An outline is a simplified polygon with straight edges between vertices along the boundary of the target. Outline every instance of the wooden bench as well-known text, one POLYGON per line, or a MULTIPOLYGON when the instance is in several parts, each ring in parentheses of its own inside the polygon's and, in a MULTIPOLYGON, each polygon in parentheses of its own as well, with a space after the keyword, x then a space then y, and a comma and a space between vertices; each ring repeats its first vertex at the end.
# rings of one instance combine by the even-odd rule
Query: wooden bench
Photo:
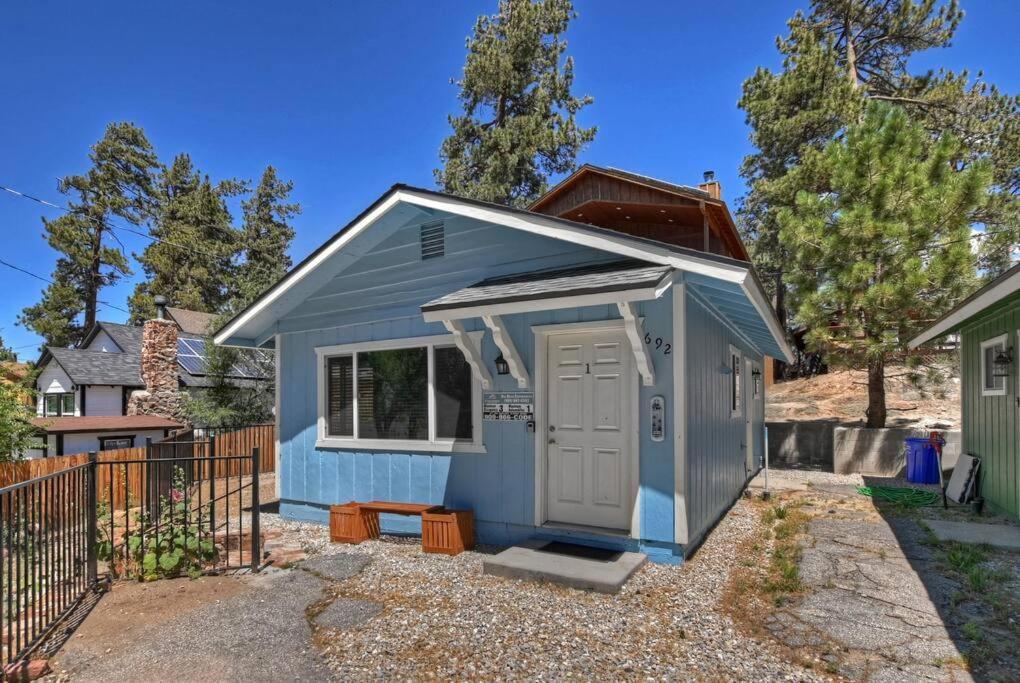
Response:
POLYGON ((345 504, 332 506, 330 510, 330 539, 334 542, 357 544, 369 539, 378 538, 380 534, 379 514, 383 513, 422 517, 422 544, 425 552, 455 555, 474 546, 473 513, 469 510, 447 510, 441 505, 376 501, 361 503, 352 501, 345 504))

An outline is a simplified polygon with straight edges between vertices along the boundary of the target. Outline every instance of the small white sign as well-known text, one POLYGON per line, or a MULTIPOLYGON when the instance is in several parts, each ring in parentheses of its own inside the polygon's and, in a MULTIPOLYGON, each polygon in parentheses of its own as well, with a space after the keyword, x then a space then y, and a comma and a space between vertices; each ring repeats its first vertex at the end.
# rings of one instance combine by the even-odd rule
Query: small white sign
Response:
POLYGON ((484 394, 483 401, 483 419, 489 421, 529 421, 534 419, 534 395, 530 392, 493 392, 484 394))

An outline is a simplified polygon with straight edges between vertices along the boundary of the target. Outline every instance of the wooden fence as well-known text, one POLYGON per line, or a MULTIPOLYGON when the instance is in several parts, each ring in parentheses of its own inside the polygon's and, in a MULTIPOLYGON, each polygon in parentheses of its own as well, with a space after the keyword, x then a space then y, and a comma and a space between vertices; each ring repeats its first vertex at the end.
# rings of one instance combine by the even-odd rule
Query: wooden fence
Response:
MULTIPOLYGON (((251 475, 251 460, 214 460, 220 456, 249 455, 255 447, 259 448, 261 473, 275 471, 275 426, 267 424, 216 433, 205 430, 187 430, 153 444, 152 460, 171 458, 212 458, 216 478, 251 475)), ((146 464, 147 448, 141 447, 102 451, 97 454, 100 463, 126 463, 119 467, 99 467, 97 471, 98 500, 104 500, 114 508, 131 507, 135 501, 142 499, 146 480, 146 464)), ((88 453, 81 453, 9 463, 0 463, 0 488, 88 463, 88 453)), ((194 479, 207 479, 210 465, 202 464, 204 475, 195 474, 194 479)))

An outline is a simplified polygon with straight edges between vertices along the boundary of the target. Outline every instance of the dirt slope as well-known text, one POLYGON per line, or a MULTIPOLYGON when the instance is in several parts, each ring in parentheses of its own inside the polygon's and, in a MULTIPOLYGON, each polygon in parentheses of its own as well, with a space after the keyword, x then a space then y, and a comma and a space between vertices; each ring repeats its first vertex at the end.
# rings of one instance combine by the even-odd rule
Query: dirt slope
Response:
MULTIPOLYGON (((829 419, 850 424, 863 424, 867 405, 866 373, 862 371, 835 371, 828 374, 776 383, 766 391, 766 420, 800 421, 829 419)), ((959 377, 954 377, 937 391, 929 390, 923 393, 902 379, 891 379, 886 381, 888 415, 887 426, 928 426, 938 422, 949 428, 958 428, 960 420, 959 377)), ((902 373, 902 368, 890 367, 887 375, 896 375, 902 373)))

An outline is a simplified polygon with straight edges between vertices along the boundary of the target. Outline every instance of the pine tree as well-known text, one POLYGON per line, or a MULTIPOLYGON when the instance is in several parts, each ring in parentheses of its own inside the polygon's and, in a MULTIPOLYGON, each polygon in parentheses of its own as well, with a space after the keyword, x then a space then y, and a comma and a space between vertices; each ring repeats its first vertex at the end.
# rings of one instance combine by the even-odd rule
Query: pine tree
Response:
POLYGON ((287 222, 300 212, 300 204, 286 202, 293 188, 293 183, 279 179, 272 165, 266 168, 252 197, 242 203, 244 222, 240 237, 244 260, 238 268, 235 280, 234 307, 239 309, 248 304, 283 277, 293 264, 287 252, 295 233, 287 222))
POLYGON ((154 176, 159 168, 159 162, 143 131, 130 123, 113 123, 107 127, 104 137, 92 147, 89 156, 92 166, 85 174, 66 177, 59 182, 59 191, 74 198, 68 200, 70 212, 56 219, 43 219, 48 244, 60 254, 52 278, 39 303, 24 310, 18 322, 45 338, 47 344, 66 346, 76 344, 96 322, 99 292, 104 287, 112 285, 131 272, 126 253, 109 242, 118 239, 111 223, 112 217, 139 227, 151 217, 154 176))
POLYGON ((443 143, 439 154, 444 167, 434 172, 438 185, 452 194, 515 206, 525 206, 547 190, 549 176, 574 170, 579 152, 594 139, 596 128, 580 128, 576 122, 576 114, 594 99, 572 95, 573 59, 562 59, 567 46, 561 37, 576 14, 570 0, 500 0, 497 15, 479 17, 467 45, 468 53, 462 78, 457 82, 463 115, 448 117, 453 131, 443 143))
MULTIPOLYGON (((778 74, 760 67, 745 83, 740 106, 745 110, 756 152, 746 158, 741 171, 752 187, 739 210, 742 228, 752 245, 753 259, 762 271, 782 277, 789 250, 779 240, 778 212, 792 206, 799 189, 822 191, 828 182, 824 174, 800 167, 804 159, 860 119, 868 101, 881 100, 899 104, 934 137, 952 131, 960 141, 958 163, 965 166, 990 157, 994 174, 991 200, 970 216, 971 223, 987 226, 989 235, 982 243, 982 265, 996 271, 1006 265, 1015 245, 1020 244, 1016 198, 1020 177, 1020 143, 1018 139, 1018 101, 966 73, 910 74, 908 61, 917 52, 947 46, 964 15, 955 0, 940 5, 936 0, 813 0, 809 14, 797 13, 788 23, 789 35, 776 43, 785 61, 778 74), (788 177, 792 169, 798 169, 795 181, 788 177)), ((781 300, 783 286, 776 291, 781 300)))
POLYGON ((18 358, 17 353, 11 348, 7 347, 2 338, 0 338, 0 363, 7 362, 17 362, 18 358))
POLYGON ((26 452, 34 443, 38 430, 31 421, 35 413, 29 405, 30 401, 26 401, 26 397, 31 395, 26 387, 12 382, 0 381, 0 463, 20 461, 26 452))
POLYGON ((149 233, 157 240, 149 244, 137 258, 147 277, 146 281, 139 283, 129 301, 132 322, 139 323, 155 315, 153 296, 164 295, 172 305, 205 312, 220 312, 229 299, 234 267, 233 261, 238 249, 238 232, 233 226, 226 198, 240 194, 245 188, 244 183, 230 180, 214 184, 197 170, 187 154, 180 154, 161 175, 157 184, 155 218, 149 233))
POLYGON ((970 243, 969 214, 985 202, 992 169, 985 161, 960 170, 954 163, 961 153, 959 142, 950 133, 933 140, 920 124, 912 123, 901 108, 872 102, 859 125, 849 127, 842 138, 831 142, 823 151, 805 152, 806 163, 791 172, 794 176, 807 167, 831 179, 826 192, 798 191, 794 206, 779 211, 780 238, 791 251, 790 276, 797 305, 797 319, 808 327, 807 341, 810 349, 826 352, 830 363, 868 369, 867 427, 886 426, 885 367, 890 360, 902 358, 906 342, 967 292, 974 279, 974 259, 970 243))

